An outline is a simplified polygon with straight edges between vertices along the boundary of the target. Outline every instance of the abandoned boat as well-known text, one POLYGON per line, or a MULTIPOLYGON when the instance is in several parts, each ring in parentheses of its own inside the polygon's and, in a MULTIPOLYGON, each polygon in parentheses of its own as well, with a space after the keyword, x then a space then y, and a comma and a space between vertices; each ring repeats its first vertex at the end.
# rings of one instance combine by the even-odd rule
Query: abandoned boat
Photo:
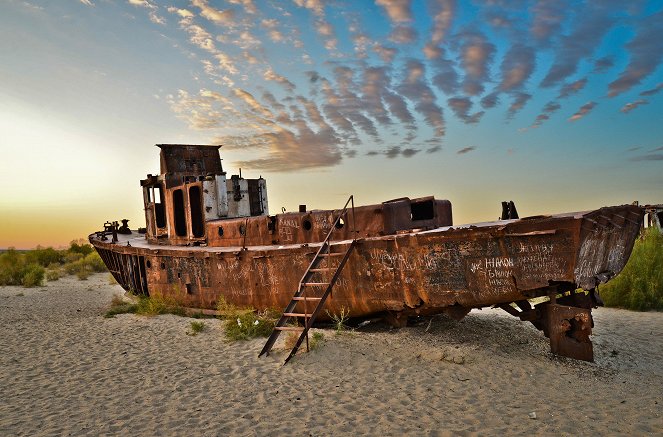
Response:
POLYGON ((146 228, 132 232, 126 223, 106 222, 104 230, 91 234, 88 238, 123 289, 145 295, 169 297, 190 308, 214 309, 222 296, 229 303, 261 309, 286 308, 261 354, 269 351, 282 330, 298 330, 301 334, 293 352, 300 346, 317 317, 324 318, 326 310, 333 314, 348 308, 352 317, 382 315, 393 325, 404 326, 409 316, 445 313, 459 320, 472 309, 497 305, 522 320, 531 322, 549 336, 553 353, 585 360, 594 359, 589 335, 592 327, 591 309, 602 303, 595 287, 616 275, 625 265, 642 225, 645 209, 634 205, 606 207, 592 211, 518 218, 513 203, 504 205, 503 221, 454 226, 451 202, 430 197, 396 199, 373 205, 355 206, 353 197, 339 210, 309 210, 302 204, 298 211, 269 215, 266 180, 225 175, 217 146, 160 144, 160 174, 142 180, 146 228), (527 299, 548 295, 549 299, 533 307, 527 299), (302 322, 301 327, 291 326, 293 318, 302 322))

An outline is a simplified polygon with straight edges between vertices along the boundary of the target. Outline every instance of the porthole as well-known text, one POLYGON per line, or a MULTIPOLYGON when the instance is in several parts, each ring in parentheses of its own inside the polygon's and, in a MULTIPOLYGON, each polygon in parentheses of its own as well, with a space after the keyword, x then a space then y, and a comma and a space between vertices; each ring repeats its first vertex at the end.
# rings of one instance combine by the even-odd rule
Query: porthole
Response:
POLYGON ((218 228, 218 233, 219 237, 222 237, 224 234, 223 228, 224 227, 220 226, 218 228))
POLYGON ((340 218, 336 224, 335 227, 338 229, 340 229, 344 227, 345 223, 343 219, 344 218, 340 218))
POLYGON ((147 268, 150 269, 151 267, 151 261, 149 260, 147 260, 146 263, 147 268))
POLYGON ((303 228, 307 231, 310 231, 312 228, 312 224, 310 220, 308 219, 304 219, 302 223, 303 228))
POLYGON ((240 225, 239 229, 240 235, 244 236, 246 233, 246 226, 244 225, 240 225))

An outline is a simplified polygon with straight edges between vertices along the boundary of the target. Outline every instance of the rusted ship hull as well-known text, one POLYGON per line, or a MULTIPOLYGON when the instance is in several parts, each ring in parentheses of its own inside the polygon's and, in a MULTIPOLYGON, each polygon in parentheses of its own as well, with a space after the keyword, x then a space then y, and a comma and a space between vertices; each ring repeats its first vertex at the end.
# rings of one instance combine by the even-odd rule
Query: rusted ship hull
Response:
MULTIPOLYGON (((404 316, 446 312, 462 317, 469 309, 521 301, 538 296, 547 296, 581 288, 592 290, 619 272, 627 262, 645 212, 635 205, 604 208, 594 211, 437 229, 423 232, 413 232, 358 240, 325 307, 331 314, 348 308, 352 316, 366 316, 384 312, 395 320, 405 321, 404 316)), ((316 244, 224 248, 170 246, 148 244, 142 235, 121 235, 116 243, 104 242, 92 235, 90 240, 120 284, 127 290, 145 294, 171 297, 188 307, 213 309, 222 295, 228 302, 259 309, 286 306, 317 249, 316 244)), ((347 245, 350 241, 340 241, 332 246, 347 245)))

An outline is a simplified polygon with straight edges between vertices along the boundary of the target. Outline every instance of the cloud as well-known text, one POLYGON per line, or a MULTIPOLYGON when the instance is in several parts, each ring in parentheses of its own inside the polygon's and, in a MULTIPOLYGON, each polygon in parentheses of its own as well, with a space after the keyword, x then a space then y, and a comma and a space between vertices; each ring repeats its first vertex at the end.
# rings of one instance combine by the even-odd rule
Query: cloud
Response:
POLYGON ((663 59, 663 44, 661 44, 661 35, 663 35, 663 10, 644 18, 640 23, 636 35, 626 46, 629 52, 630 57, 630 61, 626 68, 615 81, 611 82, 608 86, 608 96, 613 97, 626 91, 636 85, 640 84, 643 79, 655 71, 663 59))
POLYGON ((580 119, 589 113, 597 104, 593 102, 590 101, 582 106, 581 107, 578 111, 569 118, 568 121, 576 121, 580 119))
POLYGON ((338 138, 332 132, 324 130, 316 132, 310 130, 301 122, 298 133, 288 129, 279 128, 274 132, 260 134, 249 138, 247 142, 256 142, 265 144, 268 149, 267 156, 262 158, 252 159, 237 162, 236 165, 242 168, 280 172, 326 167, 338 164, 343 160, 338 138))
POLYGON ((646 154, 648 155, 644 155, 633 157, 629 160, 634 161, 663 161, 663 154, 646 154))
POLYGON ((310 10, 317 16, 324 16, 324 5, 322 0, 293 0, 297 6, 306 8, 310 10))
POLYGON ((538 0, 531 9, 532 19, 532 23, 530 27, 530 32, 538 46, 550 44, 557 33, 560 29, 570 5, 566 4, 566 2, 561 0, 538 0))
POLYGON ((390 41, 399 44, 409 44, 413 42, 417 39, 417 34, 416 30, 411 27, 407 26, 403 26, 399 25, 394 28, 390 34, 388 38, 390 41))
POLYGON ((295 88, 295 85, 285 77, 275 73, 270 66, 263 75, 264 80, 272 81, 276 82, 283 86, 286 91, 293 92, 295 88))
POLYGON ((442 110, 436 103, 435 95, 426 83, 425 71, 425 67, 423 63, 415 59, 409 59, 406 63, 403 73, 404 77, 403 83, 398 88, 400 93, 414 103, 415 108, 424 118, 428 125, 434 128, 436 136, 440 137, 444 136, 445 130, 445 124, 442 110))
POLYGON ((390 95, 389 89, 391 81, 387 67, 366 67, 363 71, 363 81, 361 90, 362 94, 361 99, 367 112, 380 123, 383 125, 391 125, 392 121, 384 104, 385 96, 390 95))
POLYGON ((148 14, 150 21, 156 24, 162 25, 166 25, 166 20, 162 17, 157 12, 159 8, 153 3, 147 0, 127 0, 127 3, 136 7, 140 7, 145 8, 150 10, 148 14))
POLYGON ((79 0, 80 2, 81 3, 88 6, 94 6, 94 4, 89 0, 79 0))
POLYGON ((507 114, 507 118, 513 118, 517 112, 521 110, 532 97, 532 95, 524 92, 516 92, 511 94, 514 96, 514 100, 510 106, 509 106, 507 114))
POLYGON ((612 67, 614 64, 612 57, 608 56, 595 60, 594 65, 594 72, 597 73, 601 73, 612 67))
MULTIPOLYGON (((406 158, 412 157, 421 151, 419 149, 409 148, 402 149, 398 146, 393 146, 382 152, 387 158, 392 159, 396 158, 400 156, 406 158)), ((377 155, 377 151, 376 153, 370 155, 368 156, 373 156, 377 155)))
POLYGON ((489 78, 489 65, 493 58, 496 49, 494 45, 488 41, 482 33, 475 31, 466 31, 457 36, 460 43, 460 53, 459 57, 460 63, 466 74, 462 84, 463 89, 466 94, 472 96, 481 94, 484 89, 484 84, 489 78))
POLYGON ((252 94, 244 90, 236 87, 233 91, 235 96, 239 98, 242 101, 255 112, 260 114, 265 117, 270 118, 274 117, 271 111, 258 102, 252 94))
POLYGON ((495 107, 499 102, 499 93, 497 92, 493 92, 489 94, 488 94, 481 99, 481 106, 485 109, 489 109, 495 107))
POLYGON ((208 5, 208 0, 191 0, 191 4, 196 7, 200 9, 200 15, 205 18, 213 22, 218 25, 233 25, 235 16, 234 10, 228 9, 224 11, 218 10, 208 5))
POLYGON ((468 153, 474 150, 476 150, 476 147, 474 146, 468 146, 457 151, 456 153, 459 154, 459 155, 468 153))
POLYGON ((228 98, 217 92, 212 91, 205 89, 201 89, 197 95, 190 95, 186 90, 178 90, 177 96, 169 95, 166 99, 174 113, 180 118, 187 122, 192 129, 199 130, 203 130, 217 128, 223 126, 224 122, 235 122, 237 117, 240 115, 235 109, 233 104, 228 98))
POLYGON ((472 103, 470 99, 466 97, 455 97, 447 100, 448 105, 459 119, 461 119, 464 123, 469 124, 475 124, 479 122, 485 111, 478 112, 470 116, 468 113, 472 106, 472 103))
POLYGON ((373 51, 386 63, 391 63, 398 52, 396 48, 386 46, 376 43, 373 47, 373 51))
POLYGON ((249 14, 256 14, 257 10, 255 5, 252 0, 228 0, 229 3, 243 6, 246 13, 249 14))
POLYGON ((619 110, 623 113, 627 113, 635 109, 639 106, 646 104, 648 104, 648 101, 644 99, 639 99, 635 101, 630 103, 627 103, 619 110))
POLYGON ((534 122, 529 128, 535 128, 539 127, 542 123, 550 118, 550 115, 559 110, 561 106, 558 102, 554 101, 549 101, 544 107, 541 112, 536 118, 534 122))
POLYGON ((521 88, 531 75, 535 67, 536 58, 534 50, 530 47, 525 46, 517 43, 511 47, 504 57, 501 65, 502 79, 499 85, 499 89, 504 92, 512 91, 521 88))
POLYGON ((400 23, 412 21, 411 4, 410 0, 376 0, 375 3, 380 6, 382 6, 393 23, 400 23))
MULTIPOLYGON (((431 49, 442 43, 450 28, 455 14, 456 4, 456 0, 428 0, 428 8, 432 17, 433 23, 431 31, 430 45, 431 49)), ((431 59, 435 56, 427 56, 431 59)))
POLYGON ((460 88, 459 77, 454 67, 453 61, 446 59, 442 53, 438 58, 431 62, 435 73, 432 80, 434 85, 448 95, 456 95, 460 88))
POLYGON ((663 82, 662 82, 652 89, 646 90, 640 93, 640 96, 649 96, 654 95, 661 91, 663 88, 663 82))
POLYGON ((577 66, 580 60, 591 55, 600 43, 605 35, 615 23, 615 19, 607 5, 602 2, 587 3, 585 8, 579 11, 575 23, 576 27, 570 33, 561 39, 561 47, 557 50, 553 64, 541 83, 542 87, 551 87, 566 79, 577 71, 577 66))
POLYGON ((578 92, 584 88, 588 81, 586 77, 576 81, 563 85, 560 91, 558 99, 565 98, 578 92))
POLYGON ((188 10, 186 9, 181 9, 174 7, 168 7, 167 10, 168 12, 173 13, 178 15, 182 18, 188 19, 189 18, 193 18, 194 14, 188 10))

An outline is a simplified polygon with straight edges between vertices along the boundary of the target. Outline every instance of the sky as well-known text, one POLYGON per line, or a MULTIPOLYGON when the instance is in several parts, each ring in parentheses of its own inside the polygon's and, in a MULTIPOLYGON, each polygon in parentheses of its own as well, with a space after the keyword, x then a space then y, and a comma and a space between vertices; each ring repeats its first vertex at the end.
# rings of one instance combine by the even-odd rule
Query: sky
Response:
POLYGON ((401 197, 433 196, 452 201, 455 224, 497 219, 503 200, 514 200, 521 216, 582 210, 634 202, 663 204, 663 1, 487 0, 483 1, 419 0, 226 0, 2 0, 0 8, 0 247, 62 246, 102 228, 105 221, 128 218, 133 228, 145 226, 140 179, 159 172, 158 143, 220 144, 224 168, 230 174, 266 178, 271 214, 305 205, 310 209, 340 208, 351 193, 357 204, 371 204, 401 197))

